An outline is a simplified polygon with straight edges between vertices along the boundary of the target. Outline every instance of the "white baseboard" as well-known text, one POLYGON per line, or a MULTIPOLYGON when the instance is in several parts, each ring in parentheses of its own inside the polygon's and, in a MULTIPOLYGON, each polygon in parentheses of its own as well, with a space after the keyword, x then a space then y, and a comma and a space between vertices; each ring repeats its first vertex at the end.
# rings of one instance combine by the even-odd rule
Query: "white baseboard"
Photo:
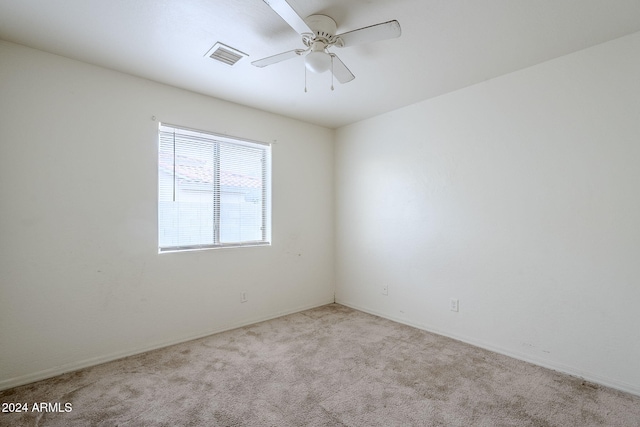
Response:
POLYGON ((33 373, 12 378, 0 381, 0 391, 27 384, 46 379, 85 368, 98 365, 153 350, 190 341, 223 332, 288 315, 334 303, 334 297, 323 302, 274 313, 267 316, 253 318, 229 325, 219 329, 210 330, 189 336, 171 340, 157 342, 153 344, 129 350, 111 353, 112 354, 72 362, 33 373))
POLYGON ((449 333, 430 326, 417 323, 398 318, 367 308, 336 298, 336 303, 342 305, 367 313, 413 327, 457 340, 462 342, 516 359, 524 361, 549 369, 583 379, 590 382, 639 396, 640 396, 640 388, 639 386, 608 378, 563 364, 507 349, 479 340, 473 338, 449 333))

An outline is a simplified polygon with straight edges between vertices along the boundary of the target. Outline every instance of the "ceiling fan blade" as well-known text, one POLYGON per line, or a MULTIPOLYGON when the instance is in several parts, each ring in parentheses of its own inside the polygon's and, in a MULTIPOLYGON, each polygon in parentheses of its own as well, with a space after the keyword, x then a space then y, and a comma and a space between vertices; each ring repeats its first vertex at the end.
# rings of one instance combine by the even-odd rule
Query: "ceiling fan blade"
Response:
POLYGON ((333 74, 338 81, 343 84, 348 82, 354 79, 356 77, 352 73, 340 59, 334 53, 330 53, 333 62, 332 66, 332 70, 333 74))
POLYGON ((267 4, 286 22, 297 32, 300 34, 307 33, 313 33, 313 32, 306 23, 289 4, 286 0, 262 0, 267 4))
POLYGON ((299 56, 306 51, 302 49, 297 49, 295 50, 289 51, 278 54, 258 60, 251 62, 251 64, 257 67, 264 67, 270 65, 290 59, 299 56))
POLYGON ((362 28, 338 35, 338 36, 343 42, 334 44, 339 47, 347 47, 372 42, 399 37, 401 34, 401 28, 399 22, 396 20, 386 22, 362 28))

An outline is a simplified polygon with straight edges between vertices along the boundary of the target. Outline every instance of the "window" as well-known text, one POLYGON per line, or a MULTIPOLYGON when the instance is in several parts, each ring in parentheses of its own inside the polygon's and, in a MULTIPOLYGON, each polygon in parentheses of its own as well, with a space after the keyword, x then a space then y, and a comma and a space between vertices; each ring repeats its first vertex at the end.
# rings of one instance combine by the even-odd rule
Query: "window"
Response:
POLYGON ((158 164, 159 186, 158 218, 159 222, 159 251, 163 252, 232 246, 263 245, 270 243, 270 145, 247 141, 161 124, 159 130, 159 155, 158 164))

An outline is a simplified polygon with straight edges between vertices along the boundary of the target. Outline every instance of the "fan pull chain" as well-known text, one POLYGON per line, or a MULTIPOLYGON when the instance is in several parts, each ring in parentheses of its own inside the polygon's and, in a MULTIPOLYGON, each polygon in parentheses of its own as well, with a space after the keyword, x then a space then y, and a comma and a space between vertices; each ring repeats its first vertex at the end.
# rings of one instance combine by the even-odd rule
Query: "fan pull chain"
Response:
POLYGON ((305 73, 305 86, 304 90, 306 94, 307 92, 307 70, 306 66, 304 67, 305 73))
POLYGON ((331 90, 334 91, 334 71, 333 67, 334 61, 334 55, 331 55, 331 90))

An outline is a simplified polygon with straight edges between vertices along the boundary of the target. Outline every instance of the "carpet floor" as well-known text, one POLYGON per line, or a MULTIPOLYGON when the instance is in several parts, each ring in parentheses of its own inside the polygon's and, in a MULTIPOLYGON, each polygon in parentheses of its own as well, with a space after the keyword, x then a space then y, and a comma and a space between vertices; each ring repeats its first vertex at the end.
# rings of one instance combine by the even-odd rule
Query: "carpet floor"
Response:
POLYGON ((640 426, 640 397, 593 384, 463 343, 335 304, 314 309, 134 356, 0 392, 3 407, 27 404, 26 412, 0 413, 0 426, 378 426, 640 426))

